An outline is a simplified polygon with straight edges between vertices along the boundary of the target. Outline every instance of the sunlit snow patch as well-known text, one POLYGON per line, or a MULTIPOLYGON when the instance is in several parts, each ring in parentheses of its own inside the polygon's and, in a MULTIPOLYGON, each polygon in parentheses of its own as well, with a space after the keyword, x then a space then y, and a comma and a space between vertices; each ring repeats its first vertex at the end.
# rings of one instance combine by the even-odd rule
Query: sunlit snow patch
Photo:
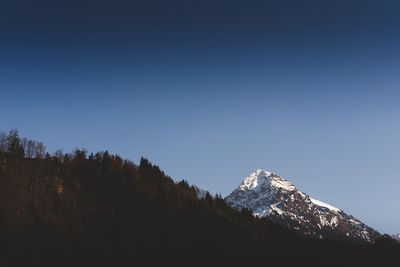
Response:
POLYGON ((311 200, 313 204, 323 207, 324 207, 336 212, 341 212, 341 210, 335 207, 321 201, 314 199, 310 197, 310 201, 311 200))

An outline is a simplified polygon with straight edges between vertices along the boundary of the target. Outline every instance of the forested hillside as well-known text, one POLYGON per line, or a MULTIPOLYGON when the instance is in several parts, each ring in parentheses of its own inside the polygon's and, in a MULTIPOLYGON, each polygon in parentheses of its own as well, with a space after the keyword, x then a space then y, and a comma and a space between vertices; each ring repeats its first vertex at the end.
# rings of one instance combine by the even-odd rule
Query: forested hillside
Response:
POLYGON ((143 157, 138 165, 107 152, 89 153, 82 149, 68 155, 59 151, 53 154, 46 153, 43 143, 21 138, 14 129, 7 134, 0 134, 0 262, 2 266, 212 266, 290 266, 294 264, 304 266, 399 266, 400 247, 389 238, 384 237, 372 244, 357 244, 328 240, 315 240, 300 236, 265 219, 256 219, 247 209, 239 212, 229 207, 220 196, 207 195, 201 199, 197 198, 196 189, 185 181, 175 182, 156 166, 143 157))

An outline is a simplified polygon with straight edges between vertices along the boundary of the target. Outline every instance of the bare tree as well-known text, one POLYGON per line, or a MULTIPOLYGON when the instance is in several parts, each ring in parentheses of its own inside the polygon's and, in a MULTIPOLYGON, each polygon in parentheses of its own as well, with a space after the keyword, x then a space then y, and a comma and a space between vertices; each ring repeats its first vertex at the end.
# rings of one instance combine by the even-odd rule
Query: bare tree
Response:
POLYGON ((21 142, 24 149, 25 155, 25 157, 29 158, 33 158, 35 150, 36 143, 37 143, 36 141, 25 138, 23 138, 21 142))
POLYGON ((41 142, 36 142, 34 152, 36 158, 44 158, 45 154, 46 153, 44 144, 41 142))
POLYGON ((59 149, 55 151, 54 155, 55 159, 56 157, 58 161, 62 162, 64 158, 64 154, 62 150, 60 149, 59 149))

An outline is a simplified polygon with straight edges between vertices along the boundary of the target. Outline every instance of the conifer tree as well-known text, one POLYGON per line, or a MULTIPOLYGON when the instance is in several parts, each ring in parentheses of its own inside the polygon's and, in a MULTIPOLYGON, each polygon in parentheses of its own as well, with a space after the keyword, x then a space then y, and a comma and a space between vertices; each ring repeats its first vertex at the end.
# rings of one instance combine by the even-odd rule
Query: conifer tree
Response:
POLYGON ((20 137, 17 129, 14 129, 10 131, 8 137, 8 153, 13 156, 16 157, 20 158, 24 157, 24 149, 22 145, 20 137))

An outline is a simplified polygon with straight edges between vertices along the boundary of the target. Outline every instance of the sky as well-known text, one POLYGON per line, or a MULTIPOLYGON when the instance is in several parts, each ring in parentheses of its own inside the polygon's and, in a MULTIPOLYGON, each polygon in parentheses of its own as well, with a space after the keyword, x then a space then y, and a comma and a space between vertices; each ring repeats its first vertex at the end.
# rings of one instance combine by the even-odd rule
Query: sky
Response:
POLYGON ((297 188, 318 199, 338 207, 383 233, 400 233, 400 177, 398 169, 400 165, 400 4, 396 1, 347 0, 327 1, 322 0, 196 1, 161 0, 131 1, 126 0, 32 1, 15 0, 3 2, 0 12, 0 127, 4 132, 17 127, 21 135, 44 142, 50 152, 61 149, 68 153, 79 147, 94 152, 107 150, 136 162, 143 155, 176 180, 185 179, 213 193, 220 193, 225 196, 238 186, 242 179, 257 168, 273 171, 292 181, 297 188))

